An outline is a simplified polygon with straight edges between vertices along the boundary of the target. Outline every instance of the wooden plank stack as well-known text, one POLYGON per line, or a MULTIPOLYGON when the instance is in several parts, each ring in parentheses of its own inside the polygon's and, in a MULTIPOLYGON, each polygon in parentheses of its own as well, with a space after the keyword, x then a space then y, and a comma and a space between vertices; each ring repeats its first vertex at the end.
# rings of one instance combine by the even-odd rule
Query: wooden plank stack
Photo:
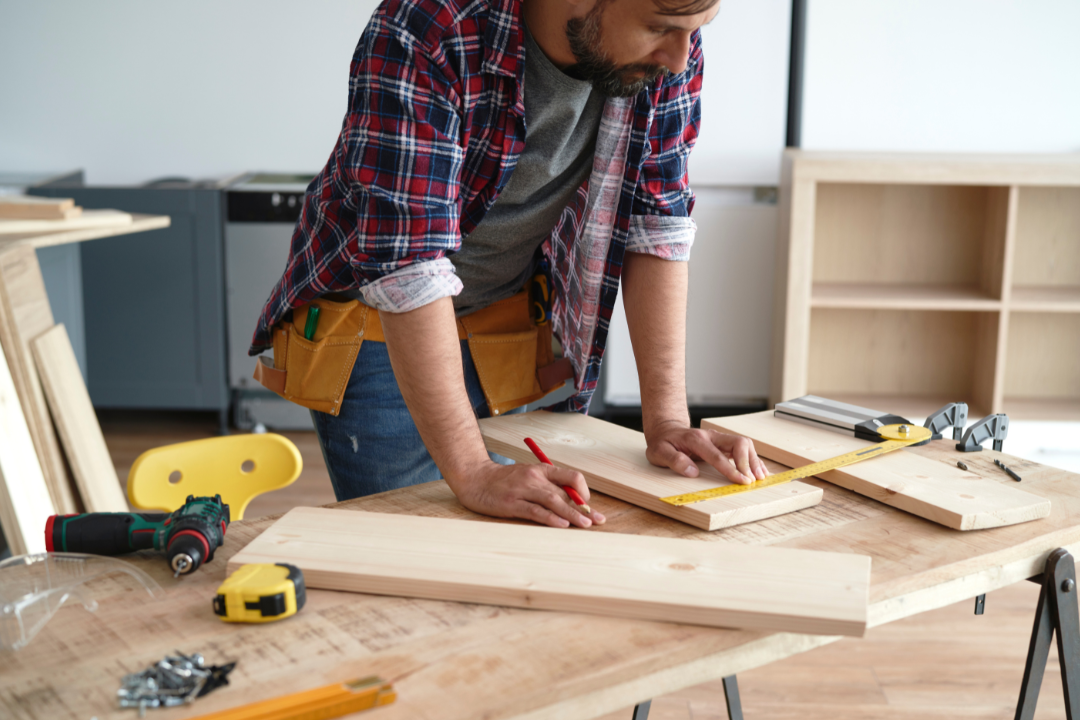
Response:
POLYGON ((49 514, 127 510, 127 506, 64 329, 55 323, 34 248, 167 227, 169 217, 132 215, 114 210, 83 210, 70 199, 0 196, 0 430, 0 522, 8 545, 15 554, 44 551, 43 528, 49 514), (59 426, 64 439, 66 459, 55 429, 59 426), (75 482, 70 478, 69 466, 74 470, 75 482))

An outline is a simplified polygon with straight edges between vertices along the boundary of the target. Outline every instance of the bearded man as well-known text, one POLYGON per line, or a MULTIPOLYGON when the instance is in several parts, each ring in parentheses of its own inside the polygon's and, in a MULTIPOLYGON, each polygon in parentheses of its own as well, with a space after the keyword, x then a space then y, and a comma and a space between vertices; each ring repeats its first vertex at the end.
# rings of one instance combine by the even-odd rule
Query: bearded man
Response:
POLYGON ((560 486, 571 486, 588 501, 588 490, 581 474, 545 465, 506 465, 486 452, 476 418, 515 412, 573 378, 575 394, 552 410, 586 412, 597 381, 611 314, 621 286, 641 387, 643 421, 650 462, 689 477, 699 473, 695 460, 705 460, 734 482, 748 483, 767 474, 750 440, 691 428, 685 392, 685 321, 687 262, 695 230, 686 162, 699 130, 703 61, 699 29, 716 17, 718 0, 386 0, 373 15, 360 40, 351 65, 348 111, 328 164, 308 188, 285 271, 265 307, 254 335, 251 355, 274 347, 273 362, 261 357, 255 376, 285 397, 310 408, 338 500, 444 478, 465 507, 491 516, 522 518, 556 527, 602 524, 603 515, 580 513, 560 486), (562 359, 553 357, 551 333, 561 342, 562 359))

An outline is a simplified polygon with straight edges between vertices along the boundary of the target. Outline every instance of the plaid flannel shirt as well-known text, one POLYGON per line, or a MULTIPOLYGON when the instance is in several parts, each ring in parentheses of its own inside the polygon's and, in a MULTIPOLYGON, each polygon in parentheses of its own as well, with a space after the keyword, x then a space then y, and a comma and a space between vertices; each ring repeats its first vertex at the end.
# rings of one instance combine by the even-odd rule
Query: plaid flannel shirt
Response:
MULTIPOLYGON (((481 221, 508 180, 526 143, 523 90, 525 44, 520 20, 520 0, 384 0, 362 34, 351 65, 348 109, 340 136, 324 170, 310 183, 294 234, 286 270, 269 297, 252 340, 252 356, 270 347, 270 329, 293 309, 329 292, 359 288, 365 302, 381 311, 406 312, 462 290, 448 257, 481 221)), ((687 70, 661 78, 635 98, 607 99, 598 133, 592 174, 565 209, 542 248, 553 272, 553 328, 574 368, 576 394, 554 409, 586 412, 597 382, 625 251, 642 252, 677 261, 687 261, 696 228, 690 216, 694 200, 687 178, 687 159, 698 133, 703 62, 699 33, 694 34, 687 70)))

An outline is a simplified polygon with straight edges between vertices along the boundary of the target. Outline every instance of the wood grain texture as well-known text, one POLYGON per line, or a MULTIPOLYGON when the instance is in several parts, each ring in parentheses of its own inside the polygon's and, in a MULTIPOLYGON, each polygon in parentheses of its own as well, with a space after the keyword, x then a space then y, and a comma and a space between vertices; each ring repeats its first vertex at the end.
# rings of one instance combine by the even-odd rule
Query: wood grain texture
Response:
MULTIPOLYGON (((228 686, 198 700, 195 707, 154 711, 158 720, 177 720, 369 674, 379 674, 393 682, 401 699, 378 712, 380 720, 538 720, 586 720, 628 708, 635 703, 676 691, 696 693, 700 685, 738 672, 747 718, 757 718, 762 691, 779 714, 763 709, 761 717, 831 719, 837 703, 854 692, 847 672, 873 664, 866 638, 836 641, 835 637, 725 630, 686 625, 319 590, 309 591, 307 607, 289 620, 263 627, 221 623, 209 610, 209 599, 224 579, 227 559, 274 522, 273 517, 233 523, 214 559, 191 575, 175 579, 160 555, 139 553, 126 560, 158 579, 167 595, 160 603, 140 598, 119 575, 88 587, 100 608, 91 614, 77 603, 64 605, 29 648, 0 655, 0 706, 21 720, 131 720, 133 712, 116 707, 115 690, 120 678, 178 649, 203 652, 211 662, 239 661, 228 686), (825 645, 797 662, 820 673, 816 678, 779 664, 771 677, 792 681, 753 692, 753 669, 825 645)), ((715 532, 703 531, 596 492, 591 501, 609 520, 591 531, 685 538, 704 543, 740 542, 869 554, 872 558, 871 623, 886 634, 874 654, 888 665, 918 669, 912 688, 924 687, 935 677, 933 660, 951 669, 911 712, 876 715, 863 705, 837 718, 949 718, 969 715, 938 703, 971 696, 969 683, 994 684, 997 710, 977 718, 1006 718, 1020 679, 1037 588, 1022 580, 1038 572, 1053 547, 1080 553, 1080 475, 987 450, 967 459, 973 470, 990 478, 995 457, 1020 470, 1025 486, 1052 499, 1056 511, 1043 521, 963 534, 811 477, 807 482, 828 488, 821 504, 807 510, 715 532), (1000 603, 991 595, 986 617, 971 617, 971 597, 1015 584, 1034 591, 1018 620, 1019 632, 1001 627, 1000 603), (922 634, 895 620, 908 617, 918 626, 925 612, 960 601, 975 644, 957 645, 957 622, 936 623, 922 634), (1008 677, 991 650, 1009 645, 1008 677)), ((441 480, 337 504, 340 509, 497 522, 463 508, 441 480)), ((116 451, 119 470, 144 448, 194 438, 183 415, 154 414, 160 421, 118 425, 106 421, 106 438, 116 451)), ((952 463, 955 453, 947 440, 906 451, 940 462, 952 463)), ((322 462, 316 443, 300 444, 308 471, 322 462)), ((723 711, 695 705, 695 720, 727 718, 723 711)), ((1051 706, 1052 687, 1045 685, 1039 707, 1051 706)), ((325 473, 310 483, 329 486, 325 473)), ((201 433, 214 434, 212 420, 201 433)))
POLYGON ((1058 187, 1054 188, 1024 188, 1020 190, 1017 218, 1015 259, 1013 281, 1017 285, 1080 288, 1080 187, 1058 187))
POLYGON ((47 518, 55 512, 51 497, 39 464, 19 398, 2 348, 0 348, 0 521, 7 543, 13 554, 45 552, 44 531, 47 518))
MULTIPOLYGON (((771 399, 772 403, 808 393, 894 395, 905 401, 943 392, 996 413, 1020 400, 1030 420, 1061 418, 1061 403, 1016 396, 1006 388, 1016 377, 1039 375, 1043 363, 1036 354, 1017 351, 1009 335, 1016 312, 1080 314, 1080 154, 1035 156, 807 152, 785 151, 781 191, 771 399), (868 311, 980 313, 963 324, 958 335, 938 328, 953 321, 900 322, 903 328, 878 326, 869 343, 837 344, 836 338, 849 339, 861 334, 868 311), (884 371, 869 376, 885 354, 872 349, 900 345, 903 354, 950 358, 948 363, 922 362, 928 377, 943 381, 909 389, 897 388, 898 375, 884 371), (961 334, 970 336, 960 352, 923 353, 943 340, 955 347, 961 334), (795 291, 804 275, 814 283, 810 300, 795 291), (821 377, 838 379, 840 384, 820 385, 821 377), (808 328, 806 301, 815 309, 808 328), (869 380, 861 385, 846 382, 847 377, 869 380), (796 231, 811 217, 810 231, 796 231), (827 341, 820 336, 823 328, 833 336, 827 341)), ((1072 396, 1069 377, 1053 388, 1059 395, 1072 396)), ((1043 335, 1038 344, 1055 345, 1054 339, 1043 335)))
MULTIPOLYGON (((1052 507, 1049 500, 1018 488, 1007 477, 998 482, 958 468, 954 465, 930 461, 905 449, 872 460, 823 473, 821 477, 830 482, 956 530, 975 530, 1023 523, 1048 516, 1052 507)), ((771 410, 754 414, 705 420, 701 426, 746 436, 753 440, 759 454, 792 467, 821 461, 869 446, 870 442, 774 417, 771 410)))
POLYGON ((590 488, 705 530, 717 530, 810 507, 822 501, 819 489, 799 482, 710 500, 682 507, 662 502, 659 498, 732 484, 709 465, 699 462, 700 474, 697 478, 685 478, 668 469, 654 466, 645 458, 646 442, 642 433, 578 413, 536 412, 480 420, 481 432, 490 451, 523 463, 538 462, 522 441, 532 436, 555 465, 578 471, 584 475, 590 488))
POLYGON ((82 500, 87 512, 127 512, 129 507, 121 487, 66 330, 64 324, 58 324, 32 341, 33 352, 48 402, 82 500))
POLYGON ((33 359, 30 341, 55 325, 35 251, 32 247, 16 245, 0 248, 0 337, 38 458, 56 511, 63 514, 79 512, 75 491, 70 481, 33 359))
POLYGON ((132 214, 133 221, 126 225, 115 225, 104 227, 65 229, 0 235, 0 248, 21 244, 37 248, 88 241, 101 238, 140 232, 168 227, 171 221, 168 216, 132 214))
POLYGON ((229 572, 244 564, 286 562, 302 569, 307 587, 315 588, 593 614, 710 626, 860 637, 866 630, 870 558, 859 555, 693 542, 685 540, 571 531, 528 525, 483 523, 315 508, 297 508, 289 512, 230 560, 229 572))

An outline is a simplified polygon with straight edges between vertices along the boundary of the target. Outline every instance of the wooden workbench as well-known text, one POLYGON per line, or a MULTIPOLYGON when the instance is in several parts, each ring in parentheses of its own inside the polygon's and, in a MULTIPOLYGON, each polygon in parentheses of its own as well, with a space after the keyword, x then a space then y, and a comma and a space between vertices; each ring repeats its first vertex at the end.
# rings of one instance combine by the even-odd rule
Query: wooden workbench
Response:
MULTIPOLYGON (((270 625, 228 626, 213 616, 209 605, 228 558, 273 521, 267 518, 233 524, 214 561, 190 577, 173 580, 162 558, 147 554, 132 561, 155 577, 167 591, 164 601, 150 602, 123 579, 99 581, 93 588, 101 606, 93 615, 77 605, 64 607, 27 649, 0 656, 0 714, 17 719, 131 718, 135 713, 116 709, 115 693, 122 675, 140 670, 174 649, 203 652, 210 662, 239 661, 228 686, 199 701, 194 708, 151 712, 162 720, 187 717, 355 677, 376 674, 393 683, 400 696, 396 704, 372 713, 371 718, 422 720, 583 719, 596 717, 681 688, 745 671, 840 639, 831 637, 759 633, 559 613, 310 590, 307 605, 298 616, 270 625)), ((862 553, 873 557, 870 624, 878 625, 985 593, 1039 573, 1053 548, 1080 550, 1080 476, 989 451, 963 456, 972 471, 1010 483, 991 463, 998 456, 1023 475, 1023 488, 1053 500, 1051 517, 1027 524, 959 533, 825 483, 824 500, 818 507, 710 534, 596 493, 592 504, 609 518, 602 531, 862 553)), ((488 521, 462 508, 444 483, 436 482, 339 504, 343 508, 488 521)), ((957 456, 950 441, 908 450, 953 464, 957 456)))

